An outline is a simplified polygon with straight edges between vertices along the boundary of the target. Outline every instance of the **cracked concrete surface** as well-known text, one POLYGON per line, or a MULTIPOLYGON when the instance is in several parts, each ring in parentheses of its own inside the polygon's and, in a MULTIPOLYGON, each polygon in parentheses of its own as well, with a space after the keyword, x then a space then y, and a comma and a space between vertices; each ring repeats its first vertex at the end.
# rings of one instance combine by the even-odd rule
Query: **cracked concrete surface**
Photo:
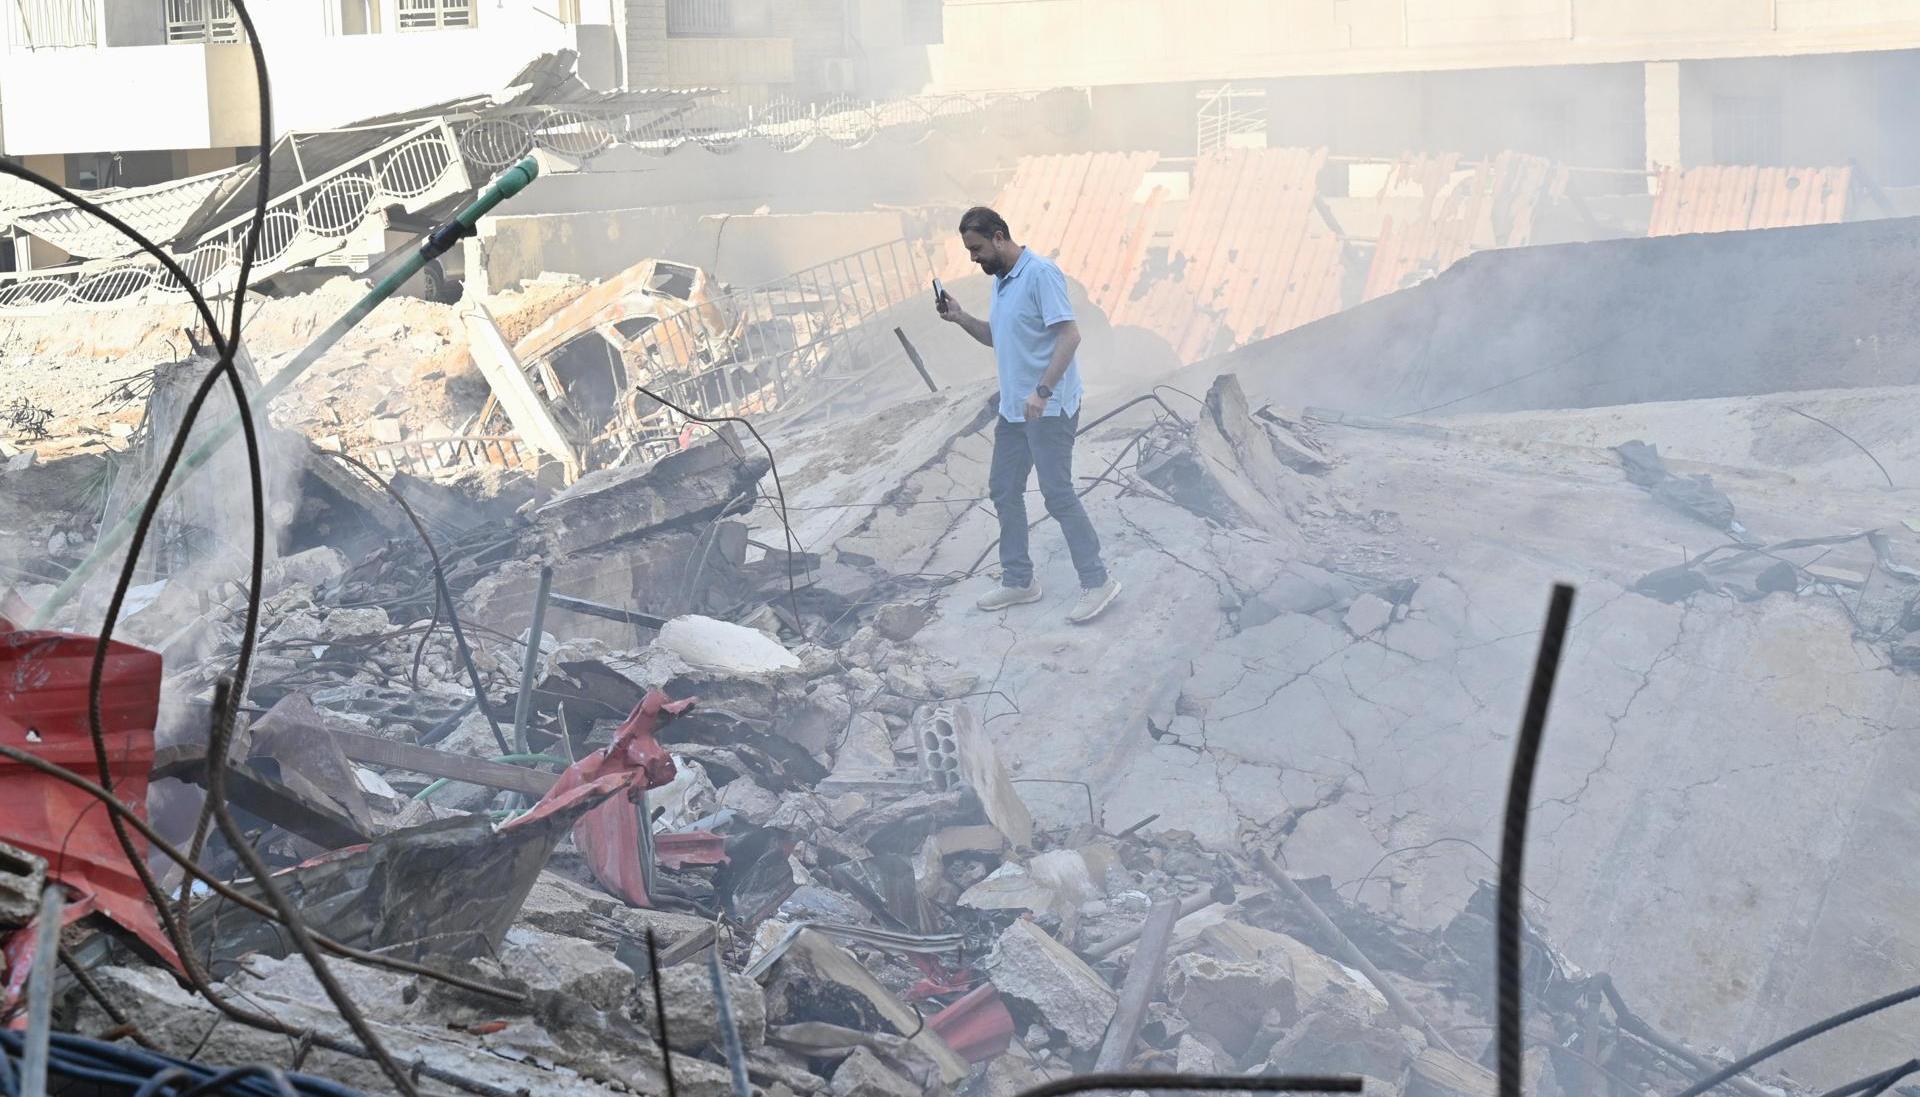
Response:
MULTIPOLYGON (((986 618, 970 606, 992 571, 944 589, 936 619, 916 640, 1006 695, 981 699, 986 725, 1022 776, 1088 780, 1109 831, 1157 814, 1149 830, 1187 830, 1218 849, 1274 849, 1294 873, 1327 875, 1345 894, 1427 927, 1457 914, 1478 878, 1492 879, 1511 753, 1550 583, 1571 579, 1581 590, 1536 784, 1527 873, 1551 936, 1585 969, 1610 972, 1662 1028, 1704 1047, 1746 1051, 1807 1020, 1909 982, 1920 963, 1904 881, 1904 838, 1920 835, 1920 798, 1899 782, 1915 760, 1912 679, 1893 674, 1832 598, 1777 596, 1746 604, 1710 598, 1673 606, 1628 591, 1637 576, 1725 542, 1723 536, 1659 507, 1625 481, 1605 449, 1328 427, 1321 434, 1338 465, 1307 482, 1297 527, 1226 530, 1161 499, 1100 486, 1087 499, 1124 597, 1091 629, 1065 625, 1074 575, 1056 526, 1043 523, 1032 539, 1046 600, 986 618), (1341 617, 1354 592, 1415 583, 1384 630, 1356 638, 1341 617)), ((868 483, 896 505, 863 509, 839 542, 897 574, 963 572, 995 536, 992 512, 978 503, 899 504, 982 494, 986 438, 954 440, 973 398, 933 399, 897 443, 892 484, 868 483)), ((1920 492, 1810 492, 1775 473, 1714 470, 1762 540, 1889 524, 1889 515, 1920 513, 1920 492)), ((1797 1073, 1820 1078, 1909 1054, 1899 1025, 1861 1023, 1786 1061, 1797 1073)), ((1041 821, 1069 825, 1085 816, 1078 788, 1020 786, 1041 821)), ((1146 420, 1121 418, 1081 442, 1082 475, 1104 467, 1146 420)), ((849 501, 847 482, 801 470, 787 474, 793 503, 849 501)), ((1901 559, 1920 562, 1920 542, 1906 538, 1901 559)))

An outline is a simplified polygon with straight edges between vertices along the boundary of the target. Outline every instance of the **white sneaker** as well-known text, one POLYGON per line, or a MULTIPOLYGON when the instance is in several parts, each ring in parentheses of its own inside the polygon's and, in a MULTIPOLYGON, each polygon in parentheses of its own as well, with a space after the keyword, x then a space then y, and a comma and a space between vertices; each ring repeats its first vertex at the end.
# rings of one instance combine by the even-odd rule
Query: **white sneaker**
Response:
POLYGON ((1070 623, 1079 624, 1088 623, 1105 611, 1117 597, 1121 590, 1121 583, 1113 577, 1101 586, 1085 590, 1067 619, 1070 623))
POLYGON ((1036 578, 1025 587, 1011 587, 1002 585, 989 594, 979 599, 976 604, 979 609, 985 611, 999 611, 1013 606, 1032 603, 1040 600, 1042 596, 1041 586, 1036 578))

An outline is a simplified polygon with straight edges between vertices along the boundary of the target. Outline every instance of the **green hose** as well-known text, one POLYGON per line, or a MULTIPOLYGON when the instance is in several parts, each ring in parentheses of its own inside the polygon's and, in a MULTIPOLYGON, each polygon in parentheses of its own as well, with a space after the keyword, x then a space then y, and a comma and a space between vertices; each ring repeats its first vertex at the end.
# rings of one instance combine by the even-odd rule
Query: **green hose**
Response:
MULTIPOLYGON (((543 753, 517 753, 504 755, 491 760, 497 762, 513 764, 542 763, 557 764, 563 766, 570 764, 566 759, 543 753)), ((450 778, 440 778, 431 783, 414 796, 412 800, 424 802, 435 792, 454 781, 450 778)))

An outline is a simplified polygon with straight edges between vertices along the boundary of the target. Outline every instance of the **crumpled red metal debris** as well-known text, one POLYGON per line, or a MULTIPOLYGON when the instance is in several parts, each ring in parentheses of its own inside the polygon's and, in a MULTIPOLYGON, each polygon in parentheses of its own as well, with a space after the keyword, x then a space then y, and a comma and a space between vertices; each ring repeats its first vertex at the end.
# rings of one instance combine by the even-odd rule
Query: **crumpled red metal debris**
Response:
POLYGON ((610 892, 637 906, 651 906, 645 885, 638 801, 640 791, 668 784, 676 775, 672 758, 654 737, 661 726, 693 708, 695 698, 673 701, 658 689, 649 691, 617 731, 614 742, 570 766, 533 810, 503 825, 503 830, 535 820, 584 798, 607 798, 575 823, 573 837, 593 876, 610 892))
MULTIPOLYGON (((147 894, 115 836, 109 815, 88 793, 24 765, 0 758, 0 840, 47 859, 48 879, 68 889, 67 923, 97 911, 134 934, 168 964, 180 965, 147 894)), ((0 741, 95 780, 99 777, 88 722, 89 676, 97 638, 68 633, 20 630, 0 617, 0 741)), ((144 818, 162 671, 160 654, 116 641, 110 645, 102 681, 101 715, 115 796, 144 818)), ((29 926, 6 941, 5 1008, 13 1007, 33 963, 33 929, 29 926)), ((133 844, 143 857, 148 843, 134 832, 133 844)))
POLYGON ((983 983, 926 1020, 927 1028, 940 1036, 953 1052, 969 1062, 983 1062, 1001 1055, 1010 1046, 1015 1026, 1011 1016, 992 983, 983 983))
POLYGON ((655 835, 655 854, 657 863, 671 869, 678 869, 688 864, 703 865, 717 865, 729 862, 725 836, 705 829, 655 835))

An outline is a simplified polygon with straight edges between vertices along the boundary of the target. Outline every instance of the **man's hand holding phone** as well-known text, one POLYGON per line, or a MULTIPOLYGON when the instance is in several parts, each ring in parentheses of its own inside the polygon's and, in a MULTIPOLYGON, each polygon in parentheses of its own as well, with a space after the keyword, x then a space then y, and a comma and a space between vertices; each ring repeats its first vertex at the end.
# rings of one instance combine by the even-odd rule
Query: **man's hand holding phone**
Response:
POLYGON ((933 278, 932 283, 937 313, 945 320, 957 322, 964 318, 966 314, 956 301, 945 290, 939 278, 933 278))

